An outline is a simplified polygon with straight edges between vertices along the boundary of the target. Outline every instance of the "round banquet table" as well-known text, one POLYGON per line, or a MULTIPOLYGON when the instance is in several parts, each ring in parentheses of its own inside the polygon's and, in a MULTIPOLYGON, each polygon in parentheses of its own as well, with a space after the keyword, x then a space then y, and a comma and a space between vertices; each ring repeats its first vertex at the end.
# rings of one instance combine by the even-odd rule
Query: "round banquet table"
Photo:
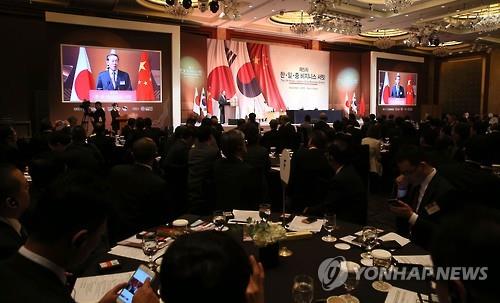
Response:
MULTIPOLYGON (((279 266, 265 270, 265 302, 269 303, 292 302, 292 283, 295 275, 306 274, 314 278, 314 302, 325 302, 329 296, 345 294, 346 292, 342 286, 330 291, 323 290, 318 275, 318 268, 325 259, 339 256, 343 256, 346 260, 356 262, 362 266, 360 254, 365 251, 353 244, 349 250, 340 250, 334 247, 335 243, 343 243, 340 239, 333 243, 327 243, 320 239, 326 232, 322 231, 308 238, 286 241, 282 242, 294 253, 289 257, 281 257, 279 266)), ((142 262, 137 260, 104 253, 95 257, 81 276, 99 275, 97 263, 117 258, 121 262, 121 267, 105 273, 107 274, 130 271, 134 271, 142 262)), ((370 303, 384 302, 387 294, 376 290, 371 286, 372 281, 367 281, 362 278, 356 288, 351 294, 359 299, 361 303, 370 303)), ((394 286, 428 295, 431 291, 430 281, 423 281, 411 280, 409 281, 388 281, 394 286)), ((258 256, 258 248, 251 242, 242 242, 242 225, 230 225, 229 233, 236 239, 241 242, 245 250, 250 254, 258 256)), ((332 234, 339 239, 344 236, 351 235, 361 230, 361 226, 341 221, 337 221, 337 228, 332 234)), ((392 252, 393 255, 424 255, 429 253, 410 242, 403 247, 392 252)), ((226 275, 232 275, 229 271, 226 275)))

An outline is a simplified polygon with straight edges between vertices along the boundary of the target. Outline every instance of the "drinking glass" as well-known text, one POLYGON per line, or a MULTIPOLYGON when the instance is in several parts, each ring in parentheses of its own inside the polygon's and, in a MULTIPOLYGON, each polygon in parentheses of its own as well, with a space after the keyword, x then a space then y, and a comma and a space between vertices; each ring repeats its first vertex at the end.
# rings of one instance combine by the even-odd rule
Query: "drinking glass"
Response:
POLYGON ((221 231, 224 227, 226 219, 224 212, 225 211, 219 210, 213 212, 213 222, 218 230, 221 231))
POLYGON ((153 269, 155 265, 153 261, 153 257, 156 253, 158 249, 158 243, 156 233, 148 233, 143 236, 142 241, 142 249, 144 254, 149 258, 148 265, 149 268, 153 269))
POLYGON ((324 216, 324 220, 323 227, 328 233, 328 235, 322 237, 322 240, 326 242, 335 242, 337 239, 331 235, 332 231, 336 228, 336 215, 332 213, 326 213, 324 216))
POLYGON ((263 222, 267 222, 269 220, 271 213, 271 205, 266 203, 264 203, 259 205, 259 215, 261 219, 263 222))
MULTIPOLYGON (((384 270, 386 271, 390 268, 392 255, 389 251, 381 249, 377 249, 372 251, 373 261, 373 266, 378 267, 380 271, 384 270)), ((379 273, 379 280, 372 283, 372 287, 379 291, 386 292, 392 287, 391 284, 384 281, 382 281, 382 275, 383 274, 379 273)))
POLYGON ((314 289, 314 285, 313 278, 307 275, 298 275, 294 277, 294 281, 292 289, 292 297, 294 303, 311 303, 313 299, 314 289))
POLYGON ((351 292, 356 288, 359 283, 358 274, 360 269, 360 265, 354 262, 349 261, 341 262, 341 266, 340 270, 347 274, 347 278, 345 282, 344 281, 344 286, 347 292, 347 294, 339 296, 347 303, 360 303, 359 299, 351 295, 351 292))
POLYGON ((371 253, 371 251, 378 242, 378 232, 377 228, 369 226, 365 226, 362 230, 362 234, 361 241, 363 248, 368 251, 363 253, 362 252, 361 257, 364 259, 370 259, 372 258, 371 253))

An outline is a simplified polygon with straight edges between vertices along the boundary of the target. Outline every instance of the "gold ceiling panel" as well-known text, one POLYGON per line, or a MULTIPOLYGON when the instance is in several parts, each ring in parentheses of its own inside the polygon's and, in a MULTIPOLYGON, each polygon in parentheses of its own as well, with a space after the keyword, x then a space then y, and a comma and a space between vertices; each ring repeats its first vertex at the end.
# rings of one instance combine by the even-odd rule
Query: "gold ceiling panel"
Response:
MULTIPOLYGON (((287 11, 289 12, 285 12, 274 15, 269 18, 272 22, 283 25, 290 25, 294 24, 301 23, 301 11, 287 11)), ((303 23, 313 23, 312 15, 311 17, 307 12, 303 12, 303 23)))
POLYGON ((396 37, 408 34, 408 32, 396 28, 394 29, 383 29, 371 31, 363 32, 359 36, 371 38, 392 37, 396 37))

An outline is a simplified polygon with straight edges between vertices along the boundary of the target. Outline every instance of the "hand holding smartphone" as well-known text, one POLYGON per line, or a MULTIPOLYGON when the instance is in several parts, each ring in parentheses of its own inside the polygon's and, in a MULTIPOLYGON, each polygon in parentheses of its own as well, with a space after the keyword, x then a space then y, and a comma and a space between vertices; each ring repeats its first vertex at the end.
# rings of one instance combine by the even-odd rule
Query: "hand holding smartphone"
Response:
POLYGON ((121 290, 117 300, 118 303, 132 303, 133 296, 140 287, 145 283, 146 279, 154 280, 155 273, 145 265, 141 265, 134 273, 128 282, 127 286, 121 290))
POLYGON ((399 199, 395 198, 390 198, 392 199, 388 199, 388 201, 389 205, 395 207, 399 207, 401 206, 399 202, 399 199))

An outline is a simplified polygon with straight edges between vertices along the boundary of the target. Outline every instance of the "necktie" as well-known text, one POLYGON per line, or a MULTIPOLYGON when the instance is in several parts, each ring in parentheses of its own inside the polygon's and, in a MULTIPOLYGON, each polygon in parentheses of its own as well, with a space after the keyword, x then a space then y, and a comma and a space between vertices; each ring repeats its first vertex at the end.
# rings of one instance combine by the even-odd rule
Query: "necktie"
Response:
POLYGON ((116 90, 116 71, 113 71, 113 85, 116 90))

